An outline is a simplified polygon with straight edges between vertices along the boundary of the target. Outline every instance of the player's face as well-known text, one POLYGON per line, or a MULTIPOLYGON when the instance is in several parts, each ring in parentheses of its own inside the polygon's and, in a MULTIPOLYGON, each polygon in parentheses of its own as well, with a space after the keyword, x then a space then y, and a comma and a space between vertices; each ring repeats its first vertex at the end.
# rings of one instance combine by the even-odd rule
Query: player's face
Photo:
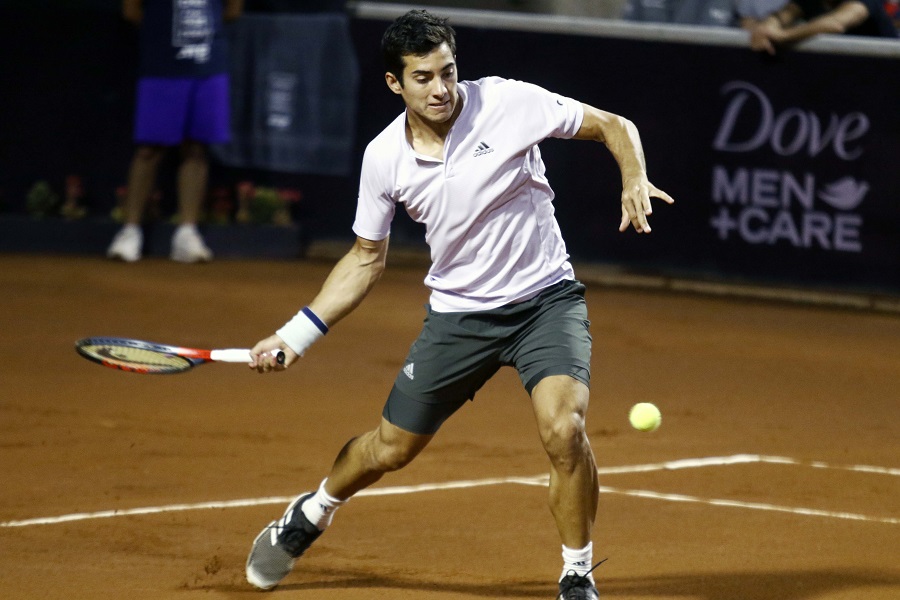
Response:
POLYGON ((458 102, 457 75, 455 59, 448 45, 444 43, 425 56, 404 55, 403 86, 390 72, 385 75, 390 89, 402 97, 409 111, 424 121, 439 124, 448 122, 454 115, 458 102))

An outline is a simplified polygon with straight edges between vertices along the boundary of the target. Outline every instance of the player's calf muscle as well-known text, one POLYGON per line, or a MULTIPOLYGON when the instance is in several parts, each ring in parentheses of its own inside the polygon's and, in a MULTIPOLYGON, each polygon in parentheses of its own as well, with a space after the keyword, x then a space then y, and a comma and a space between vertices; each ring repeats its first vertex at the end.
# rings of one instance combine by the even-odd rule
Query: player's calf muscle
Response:
POLYGON ((409 440, 398 439, 394 436, 385 436, 381 430, 374 430, 353 439, 344 448, 340 453, 348 460, 356 463, 362 471, 370 473, 382 473, 399 470, 411 462, 423 445, 416 444, 409 440))

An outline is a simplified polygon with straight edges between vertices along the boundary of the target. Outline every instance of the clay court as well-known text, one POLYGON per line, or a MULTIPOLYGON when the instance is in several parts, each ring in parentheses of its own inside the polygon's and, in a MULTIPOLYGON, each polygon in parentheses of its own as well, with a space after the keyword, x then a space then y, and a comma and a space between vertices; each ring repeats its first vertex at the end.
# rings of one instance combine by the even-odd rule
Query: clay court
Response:
MULTIPOLYGON (((243 566, 251 542, 261 527, 280 515, 290 498, 317 485, 348 438, 375 426, 387 391, 422 323, 424 266, 394 263, 366 302, 286 373, 262 376, 238 365, 210 364, 181 375, 143 376, 106 369, 78 357, 73 341, 91 335, 133 337, 197 347, 247 347, 269 334, 313 296, 330 267, 329 261, 220 261, 204 266, 182 266, 157 258, 129 266, 95 258, 3 255, 0 260, 2 330, 0 380, 0 599, 250 599, 263 597, 243 580, 243 566)), ((601 471, 601 506, 594 538, 596 558, 610 558, 596 572, 602 598, 620 600, 895 600, 900 597, 900 319, 892 313, 592 285, 587 294, 594 338, 592 401, 587 425, 601 471), (654 401, 665 415, 658 432, 638 433, 627 424, 628 408, 637 401, 654 401)), ((352 500, 286 581, 266 598, 467 600, 492 598, 553 599, 560 565, 558 538, 547 507, 546 465, 528 400, 513 370, 504 370, 452 419, 417 460, 352 500)))

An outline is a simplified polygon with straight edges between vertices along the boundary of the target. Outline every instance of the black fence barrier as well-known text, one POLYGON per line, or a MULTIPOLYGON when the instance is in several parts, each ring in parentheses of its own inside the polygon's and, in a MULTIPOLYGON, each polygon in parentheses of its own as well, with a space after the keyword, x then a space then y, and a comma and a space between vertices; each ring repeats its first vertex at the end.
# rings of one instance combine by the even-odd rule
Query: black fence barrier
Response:
MULTIPOLYGON (((494 74, 525 80, 632 119, 641 131, 651 180, 677 198, 674 207, 656 201, 650 237, 618 232, 620 183, 617 167, 605 149, 587 142, 547 140, 541 148, 555 192, 557 216, 574 261, 606 263, 639 272, 891 294, 900 294, 900 44, 828 35, 771 58, 749 51, 745 32, 721 28, 661 26, 539 15, 434 9, 449 16, 458 33, 460 77, 470 79, 494 74)), ((0 107, 0 213, 22 214, 24 192, 37 178, 61 183, 70 172, 84 176, 96 214, 108 215, 116 187, 122 185, 132 151, 130 136, 136 58, 135 33, 113 10, 23 10, 0 7, 0 75, 4 84, 0 107)), ((359 165, 365 145, 403 109, 400 99, 385 88, 379 41, 388 21, 408 7, 358 2, 351 7, 350 35, 358 65, 358 89, 346 88, 357 104, 351 173, 340 177, 304 173, 305 197, 315 205, 316 223, 310 237, 351 237, 359 165)), ((391 236, 398 242, 423 243, 420 227, 399 213, 391 236)), ((219 163, 213 176, 235 178, 219 163)))
MULTIPOLYGON (((651 236, 618 233, 620 179, 616 166, 603 149, 582 142, 548 140, 541 144, 560 224, 573 259, 611 263, 667 275, 707 276, 752 282, 839 288, 875 292, 900 292, 900 75, 900 42, 821 40, 770 58, 750 51, 744 31, 696 27, 655 27, 646 25, 449 11, 457 32, 459 76, 468 80, 492 74, 526 80, 633 120, 641 132, 651 181, 677 198, 673 207, 655 201, 651 236)), ((365 60, 361 63, 362 88, 368 89, 365 112, 361 112, 360 136, 367 139, 402 108, 392 94, 378 91, 384 69, 373 54, 390 13, 375 11, 356 23, 355 42, 365 60)))

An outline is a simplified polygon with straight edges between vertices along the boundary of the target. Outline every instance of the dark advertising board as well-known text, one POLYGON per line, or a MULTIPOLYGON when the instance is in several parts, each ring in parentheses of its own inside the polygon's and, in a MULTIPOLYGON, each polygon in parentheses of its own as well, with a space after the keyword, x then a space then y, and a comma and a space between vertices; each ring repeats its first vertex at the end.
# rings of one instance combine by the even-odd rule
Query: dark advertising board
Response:
MULTIPOLYGON (((651 181, 677 198, 674 207, 656 201, 650 237, 618 233, 620 183, 615 163, 603 151, 580 142, 549 140, 541 144, 549 178, 557 195, 555 210, 574 260, 607 262, 661 274, 707 276, 743 281, 870 291, 900 291, 900 80, 898 58, 794 51, 766 58, 742 46, 658 41, 484 28, 457 24, 459 76, 470 79, 492 74, 523 79, 633 120, 641 132, 651 181)), ((360 113, 363 142, 402 108, 381 89, 383 68, 372 51, 362 62, 361 85, 367 99, 360 113)), ((377 45, 384 21, 361 21, 356 28, 356 44, 361 56, 377 45)))

